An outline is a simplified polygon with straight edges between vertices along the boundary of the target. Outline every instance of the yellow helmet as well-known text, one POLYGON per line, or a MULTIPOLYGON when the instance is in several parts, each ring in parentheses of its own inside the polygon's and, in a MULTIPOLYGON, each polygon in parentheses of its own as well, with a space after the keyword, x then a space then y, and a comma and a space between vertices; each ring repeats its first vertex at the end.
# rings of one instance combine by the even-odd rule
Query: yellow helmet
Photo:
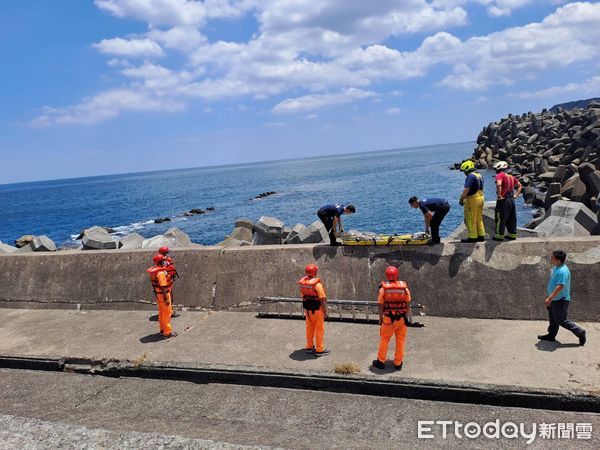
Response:
POLYGON ((473 161, 471 160, 467 160, 463 162, 460 167, 460 171, 463 172, 467 173, 474 170, 475 169, 475 165, 473 161))

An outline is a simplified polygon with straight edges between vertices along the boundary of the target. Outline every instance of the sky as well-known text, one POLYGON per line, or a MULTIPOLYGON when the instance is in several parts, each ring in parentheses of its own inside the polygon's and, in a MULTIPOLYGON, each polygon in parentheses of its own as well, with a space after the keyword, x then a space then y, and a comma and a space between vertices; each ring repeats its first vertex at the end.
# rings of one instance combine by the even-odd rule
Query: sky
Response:
POLYGON ((0 184, 6 183, 315 156, 475 140, 483 126, 509 114, 537 111, 561 102, 600 96, 600 3, 547 0, 204 0, 1 0, 0 13, 0 184))

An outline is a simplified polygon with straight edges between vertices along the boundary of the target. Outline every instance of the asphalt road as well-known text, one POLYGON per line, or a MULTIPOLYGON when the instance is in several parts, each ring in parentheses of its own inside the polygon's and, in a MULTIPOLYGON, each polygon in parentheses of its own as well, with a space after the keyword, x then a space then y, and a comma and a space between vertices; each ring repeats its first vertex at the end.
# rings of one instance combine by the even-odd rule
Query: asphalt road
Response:
MULTIPOLYGON (((99 376, 1 369, 0 374, 0 448, 245 448, 260 447, 307 448, 451 448, 600 448, 600 415, 594 414, 497 407, 364 396, 300 390, 154 380, 133 378, 110 378, 99 376), (497 420, 509 435, 512 431, 506 423, 524 424, 527 434, 537 425, 534 442, 527 446, 525 437, 507 438, 467 438, 463 429, 458 430, 462 438, 454 436, 454 424, 449 428, 447 438, 442 439, 442 425, 433 426, 434 439, 418 439, 418 420, 476 422, 480 426, 497 420), (541 423, 554 424, 592 424, 591 440, 573 439, 543 439, 540 435, 541 423)), ((476 433, 476 428, 470 427, 469 432, 476 433)))

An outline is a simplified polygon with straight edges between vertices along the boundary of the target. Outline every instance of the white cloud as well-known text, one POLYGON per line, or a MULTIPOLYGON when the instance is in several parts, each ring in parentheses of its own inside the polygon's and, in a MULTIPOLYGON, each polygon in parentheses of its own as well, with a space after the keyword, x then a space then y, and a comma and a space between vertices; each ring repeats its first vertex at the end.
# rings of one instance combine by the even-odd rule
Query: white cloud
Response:
POLYGON ((393 108, 389 108, 384 112, 388 115, 396 115, 400 113, 401 111, 400 109, 396 107, 391 107, 393 108))
POLYGON ((163 51, 160 45, 149 39, 131 39, 114 38, 110 39, 105 39, 92 45, 102 53, 128 57, 158 57, 163 55, 163 51))
MULTIPOLYGON (((543 21, 462 40, 444 30, 467 23, 466 11, 461 7, 470 1, 381 0, 374 2, 335 0, 320 2, 309 0, 96 0, 97 7, 114 15, 148 22, 148 32, 130 39, 120 38, 106 39, 95 45, 99 50, 120 57, 109 62, 119 76, 121 85, 70 107, 46 110, 38 119, 42 123, 88 123, 112 117, 126 110, 168 111, 181 109, 191 102, 214 102, 226 99, 249 101, 253 99, 288 98, 273 107, 272 112, 310 111, 331 105, 355 102, 367 97, 375 97, 380 84, 386 82, 386 90, 401 93, 392 83, 425 76, 436 66, 441 66, 442 76, 437 85, 443 88, 482 91, 496 85, 508 85, 523 79, 534 79, 540 72, 584 61, 597 61, 600 55, 600 3, 572 3, 558 9, 543 21), (258 22, 258 30, 245 42, 209 41, 203 29, 213 18, 236 18, 253 13, 258 22), (390 37, 425 31, 430 33, 415 50, 403 51, 383 42, 390 37), (133 102, 131 108, 111 93, 125 91, 133 102), (151 64, 150 58, 180 52, 175 58, 164 57, 164 65, 151 64), (93 102, 101 102, 100 113, 94 114, 89 109, 93 102), (143 55, 145 62, 136 66, 128 59, 143 55)), ((510 12, 524 6, 528 1, 492 0, 471 0, 510 12)))
POLYGON ((273 112, 279 113, 300 112, 304 112, 322 108, 329 106, 343 104, 377 95, 373 92, 350 88, 344 91, 332 94, 310 95, 292 99, 285 100, 279 103, 273 108, 273 112))
POLYGON ((551 87, 535 91, 523 91, 513 95, 523 99, 550 97, 555 97, 564 94, 592 94, 596 95, 600 94, 600 76, 596 76, 578 83, 569 83, 564 85, 551 87))
POLYGON ((534 23, 521 27, 510 28, 486 36, 470 38, 449 50, 438 61, 452 65, 454 71, 440 82, 441 86, 457 89, 472 90, 483 90, 492 85, 501 84, 508 85, 520 79, 532 79, 538 72, 557 67, 564 67, 576 62, 598 59, 600 55, 600 48, 597 44, 600 40, 600 4, 582 3, 573 3, 560 8, 539 23, 534 23))
MULTIPOLYGON (((439 6, 454 7, 471 3, 477 3, 486 6, 487 11, 490 16, 495 17, 508 16, 515 10, 522 8, 534 2, 532 0, 434 0, 433 5, 439 6)), ((552 4, 556 1, 551 0, 552 4)))
POLYGON ((116 116, 123 112, 132 111, 152 111, 173 112, 182 110, 184 105, 170 99, 159 98, 148 92, 138 91, 127 89, 116 89, 103 92, 94 97, 85 99, 79 104, 64 108, 44 108, 43 114, 31 121, 30 125, 36 127, 46 126, 54 124, 87 124, 99 122, 116 116))
POLYGON ((206 0, 202 1, 192 0, 95 0, 96 6, 105 11, 122 18, 131 18, 149 23, 153 25, 168 25, 173 26, 186 25, 200 25, 210 18, 218 18, 237 17, 253 4, 252 2, 243 0, 206 0))

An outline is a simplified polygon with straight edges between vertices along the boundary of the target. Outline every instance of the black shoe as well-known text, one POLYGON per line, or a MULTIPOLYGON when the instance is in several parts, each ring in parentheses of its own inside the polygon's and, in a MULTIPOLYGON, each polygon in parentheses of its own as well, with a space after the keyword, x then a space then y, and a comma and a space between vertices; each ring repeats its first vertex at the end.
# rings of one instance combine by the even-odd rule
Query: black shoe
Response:
POLYGON ((331 351, 327 349, 324 349, 324 350, 320 352, 316 351, 314 352, 315 356, 319 357, 324 356, 330 355, 331 351))
POLYGON ((163 339, 167 339, 172 338, 177 336, 179 334, 176 332, 172 332, 168 335, 162 334, 163 338, 163 339))
POLYGON ((377 359, 375 360, 373 360, 372 365, 376 368, 380 370, 386 369, 385 368, 385 363, 380 361, 377 359))
POLYGON ((517 239, 516 237, 509 236, 505 236, 504 239, 506 240, 513 241, 517 239))
POLYGON ((308 349, 310 348, 306 348, 305 351, 308 354, 312 354, 315 350, 315 349, 313 346, 312 348, 308 349))
POLYGON ((586 342, 586 333, 585 330, 581 336, 579 336, 579 340, 580 346, 584 346, 586 342))
POLYGON ((545 335, 538 335, 538 339, 541 340, 553 342, 557 341, 555 339, 555 338, 547 334, 545 335))
POLYGON ((475 240, 478 242, 485 242, 485 236, 480 236, 475 240))
POLYGON ((473 238, 469 238, 465 239, 461 239, 460 242, 463 243, 474 243, 478 242, 477 239, 473 238))
POLYGON ((402 370, 403 364, 403 362, 402 362, 398 365, 394 365, 394 368, 398 371, 402 370))
POLYGON ((174 312, 171 316, 171 318, 175 318, 180 316, 180 314, 176 312, 174 312))
POLYGON ((501 238, 493 237, 492 240, 502 242, 504 241, 504 238, 501 238))

